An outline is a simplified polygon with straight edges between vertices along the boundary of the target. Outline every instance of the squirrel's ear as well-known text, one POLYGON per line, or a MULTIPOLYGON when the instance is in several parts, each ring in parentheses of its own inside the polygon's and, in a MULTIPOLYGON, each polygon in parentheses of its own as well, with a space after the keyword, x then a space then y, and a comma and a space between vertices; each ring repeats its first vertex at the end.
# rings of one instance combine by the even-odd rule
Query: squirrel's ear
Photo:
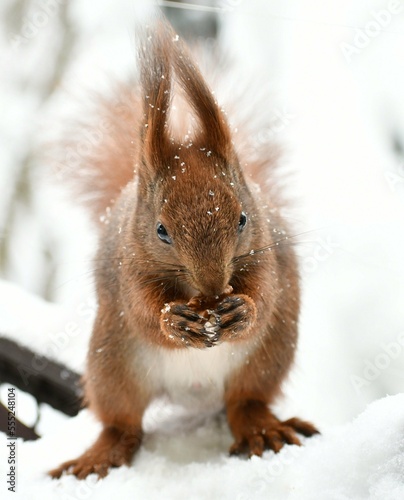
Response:
POLYGON ((144 146, 144 163, 150 174, 154 177, 162 161, 168 154, 169 148, 168 125, 168 118, 171 95, 171 68, 169 38, 167 28, 160 24, 153 30, 145 30, 140 33, 138 51, 140 63, 140 81, 143 93, 143 107, 144 119, 141 125, 141 135, 144 146))
POLYGON ((173 65, 176 76, 188 99, 188 101, 194 111, 200 122, 202 133, 198 140, 207 147, 227 158, 231 155, 233 149, 232 147, 230 130, 224 115, 214 98, 210 89, 201 74, 199 70, 194 64, 184 43, 177 39, 173 44, 173 65))
POLYGON ((171 147, 168 123, 172 89, 172 75, 174 70, 176 80, 183 90, 191 107, 200 123, 201 131, 198 137, 199 143, 226 158, 230 157, 232 153, 231 133, 223 113, 216 102, 211 91, 197 68, 193 63, 186 47, 166 21, 161 20, 154 24, 151 29, 142 30, 138 39, 140 66, 140 81, 143 93, 143 105, 144 119, 142 125, 141 135, 144 146, 144 167, 149 175, 154 177, 166 158, 170 156, 171 147))

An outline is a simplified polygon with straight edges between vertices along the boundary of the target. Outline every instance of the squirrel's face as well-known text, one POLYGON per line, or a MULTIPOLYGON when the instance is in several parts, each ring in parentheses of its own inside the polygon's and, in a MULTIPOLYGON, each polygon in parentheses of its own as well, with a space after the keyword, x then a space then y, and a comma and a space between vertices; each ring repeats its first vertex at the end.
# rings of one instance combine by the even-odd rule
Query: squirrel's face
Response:
POLYGON ((254 232, 254 202, 245 182, 233 147, 232 134, 224 114, 198 69, 193 63, 185 46, 165 31, 160 33, 160 37, 149 37, 141 49, 140 81, 143 92, 143 104, 144 120, 140 127, 142 146, 142 161, 139 167, 139 196, 137 202, 137 217, 140 222, 140 243, 147 252, 147 258, 156 265, 156 280, 163 275, 173 279, 175 288, 184 286, 191 292, 209 296, 221 295, 230 283, 234 271, 235 257, 249 251, 254 232), (172 96, 180 96, 180 105, 173 115, 172 96), (158 273, 158 266, 162 266, 162 272, 158 273), (186 120, 187 115, 193 119, 186 120))
POLYGON ((239 255, 248 251, 252 233, 251 215, 253 202, 244 180, 239 178, 239 170, 211 151, 195 146, 190 148, 178 149, 159 170, 165 173, 158 180, 152 194, 154 207, 153 220, 148 227, 150 232, 148 238, 153 259, 181 269, 183 281, 194 290, 206 296, 213 296, 222 294, 232 278, 234 259, 239 255))

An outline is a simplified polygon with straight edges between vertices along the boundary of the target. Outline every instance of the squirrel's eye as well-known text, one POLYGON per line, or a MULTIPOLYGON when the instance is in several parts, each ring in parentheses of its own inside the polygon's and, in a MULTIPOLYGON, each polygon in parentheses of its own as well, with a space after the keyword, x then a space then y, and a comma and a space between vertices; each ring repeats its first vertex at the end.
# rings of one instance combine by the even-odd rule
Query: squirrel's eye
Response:
POLYGON ((166 243, 169 244, 173 243, 172 242, 171 238, 169 236, 165 227, 160 223, 158 223, 157 226, 157 234, 160 239, 161 240, 166 243))
POLYGON ((247 216, 245 212, 241 212, 240 218, 239 221, 238 230, 240 234, 244 229, 247 223, 247 216))

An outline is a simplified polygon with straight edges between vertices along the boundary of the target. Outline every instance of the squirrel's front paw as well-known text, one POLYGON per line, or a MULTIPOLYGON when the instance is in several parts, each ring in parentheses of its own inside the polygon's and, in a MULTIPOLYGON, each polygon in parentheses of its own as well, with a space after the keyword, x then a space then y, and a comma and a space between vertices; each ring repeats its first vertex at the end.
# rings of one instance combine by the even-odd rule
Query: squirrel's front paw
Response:
POLYGON ((216 323, 219 327, 218 335, 221 340, 233 340, 244 337, 255 323, 257 314, 254 302, 251 298, 245 295, 228 295, 220 302, 214 311, 212 311, 212 315, 215 319, 216 323))
POLYGON ((171 347, 176 348, 185 346, 198 348, 211 347, 223 341, 240 339, 244 338, 256 321, 256 308, 252 299, 245 295, 227 295, 216 305, 212 305, 205 299, 192 300, 187 304, 172 302, 164 306, 160 320, 161 328, 171 347))
POLYGON ((211 335, 208 335, 205 328, 208 319, 197 312, 186 304, 173 302, 165 305, 162 310, 162 314, 160 318, 160 323, 162 331, 169 341, 169 344, 174 348, 187 346, 188 347, 202 348, 214 346, 214 340, 211 335))

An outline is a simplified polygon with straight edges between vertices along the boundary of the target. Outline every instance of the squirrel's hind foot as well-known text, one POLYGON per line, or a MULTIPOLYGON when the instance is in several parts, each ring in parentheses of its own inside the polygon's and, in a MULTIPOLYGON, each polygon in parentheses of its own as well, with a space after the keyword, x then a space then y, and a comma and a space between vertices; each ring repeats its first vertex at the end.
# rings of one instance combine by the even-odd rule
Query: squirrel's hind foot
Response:
POLYGON ((302 445, 297 434, 309 437, 320 433, 311 423, 296 418, 292 418, 285 421, 280 421, 270 412, 265 403, 257 401, 250 401, 243 405, 239 405, 235 411, 228 413, 230 426, 235 437, 235 442, 230 449, 230 455, 236 455, 245 454, 250 457, 254 455, 261 456, 265 450, 272 450, 276 453, 280 451, 285 444, 302 445))
POLYGON ((134 454, 141 444, 142 436, 142 432, 125 432, 113 427, 104 428, 97 440, 89 449, 76 459, 65 462, 58 467, 47 473, 53 478, 60 478, 64 472, 74 475, 79 479, 84 479, 89 475, 93 473, 97 474, 99 478, 105 477, 111 467, 118 467, 122 465, 129 464, 134 454))

